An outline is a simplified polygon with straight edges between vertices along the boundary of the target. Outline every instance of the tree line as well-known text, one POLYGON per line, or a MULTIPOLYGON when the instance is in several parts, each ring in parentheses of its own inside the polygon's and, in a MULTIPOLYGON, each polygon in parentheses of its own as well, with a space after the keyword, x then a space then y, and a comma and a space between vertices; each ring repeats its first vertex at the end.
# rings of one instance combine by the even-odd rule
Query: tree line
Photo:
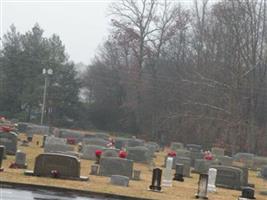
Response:
POLYGON ((108 13, 111 20, 109 36, 96 53, 95 58, 84 73, 78 77, 73 63, 69 62, 59 37, 43 38, 41 29, 37 26, 25 35, 21 35, 13 29, 4 37, 4 47, 1 53, 1 91, 0 109, 14 115, 23 115, 29 120, 33 113, 40 108, 42 82, 40 82, 41 68, 50 64, 55 70, 60 70, 60 74, 52 78, 49 90, 52 96, 49 102, 53 113, 49 116, 53 124, 84 128, 93 128, 118 132, 127 132, 150 140, 167 142, 174 141, 203 144, 206 149, 214 145, 225 147, 229 153, 244 151, 266 155, 267 144, 266 121, 267 100, 266 91, 267 48, 266 19, 266 0, 240 0, 196 1, 189 7, 170 0, 121 0, 111 4, 108 13), (83 101, 78 99, 82 91, 83 101))

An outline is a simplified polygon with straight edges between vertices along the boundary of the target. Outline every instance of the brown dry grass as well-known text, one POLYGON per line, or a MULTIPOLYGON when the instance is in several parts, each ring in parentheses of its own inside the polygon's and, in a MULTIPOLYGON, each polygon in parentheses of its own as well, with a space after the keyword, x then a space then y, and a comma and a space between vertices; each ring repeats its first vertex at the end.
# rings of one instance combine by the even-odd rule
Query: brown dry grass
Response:
MULTIPOLYGON (((33 177, 23 175, 24 170, 20 169, 9 169, 8 167, 14 160, 14 156, 8 156, 6 160, 4 160, 3 165, 5 171, 0 173, 0 181, 23 183, 27 183, 39 185, 45 185, 84 190, 97 192, 118 194, 123 195, 144 198, 164 200, 183 200, 194 199, 194 195, 197 190, 198 175, 192 174, 193 178, 185 178, 185 182, 173 182, 173 187, 163 188, 163 193, 157 193, 149 191, 147 189, 151 181, 151 172, 147 165, 139 164, 135 164, 133 168, 142 170, 141 176, 142 180, 140 181, 131 181, 128 188, 110 185, 108 177, 89 176, 90 180, 85 182, 47 178, 33 177)), ((38 154, 42 153, 43 149, 36 145, 36 141, 42 141, 42 137, 35 135, 31 144, 30 147, 25 147, 19 146, 18 148, 27 154, 28 169, 33 169, 35 158, 38 154)), ((209 199, 216 200, 236 200, 240 194, 240 191, 230 190, 219 188, 217 188, 217 192, 213 194, 209 194, 209 199)), ((259 200, 266 200, 267 196, 260 196, 259 191, 264 189, 264 182, 259 178, 256 177, 256 172, 250 172, 249 178, 249 182, 255 184, 256 188, 256 198, 259 200)), ((86 160, 81 160, 81 175, 88 176, 90 169, 90 165, 94 162, 86 160)), ((164 153, 159 153, 155 162, 157 166, 161 166, 163 163, 164 153)), ((23 138, 26 136, 22 135, 19 137, 23 138)), ((267 190, 266 184, 265 186, 265 190, 267 190)))

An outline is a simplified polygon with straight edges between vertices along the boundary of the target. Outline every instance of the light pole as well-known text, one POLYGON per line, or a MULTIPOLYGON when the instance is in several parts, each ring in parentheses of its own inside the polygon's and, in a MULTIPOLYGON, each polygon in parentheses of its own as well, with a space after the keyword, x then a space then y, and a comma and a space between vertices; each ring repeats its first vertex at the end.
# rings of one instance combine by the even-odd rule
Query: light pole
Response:
POLYGON ((46 100, 47 90, 48 80, 48 76, 53 74, 53 71, 50 67, 49 69, 43 68, 42 74, 43 74, 45 78, 45 82, 43 96, 42 112, 41 113, 41 125, 43 125, 44 116, 45 108, 46 100))

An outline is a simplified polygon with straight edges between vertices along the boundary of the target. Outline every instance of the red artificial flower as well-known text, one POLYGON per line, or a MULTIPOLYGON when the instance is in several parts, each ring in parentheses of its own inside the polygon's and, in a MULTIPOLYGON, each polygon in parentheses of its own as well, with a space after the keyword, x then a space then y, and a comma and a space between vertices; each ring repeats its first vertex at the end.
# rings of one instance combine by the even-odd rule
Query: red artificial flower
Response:
POLYGON ((0 131, 6 132, 10 132, 12 129, 11 127, 5 126, 1 126, 0 129, 0 131))
POLYGON ((102 152, 102 150, 97 149, 95 152, 96 157, 97 156, 101 156, 102 152))
POLYGON ((121 150, 119 153, 119 157, 122 158, 126 158, 127 156, 127 152, 121 150))
POLYGON ((176 157, 176 152, 173 151, 168 153, 168 157, 176 157))

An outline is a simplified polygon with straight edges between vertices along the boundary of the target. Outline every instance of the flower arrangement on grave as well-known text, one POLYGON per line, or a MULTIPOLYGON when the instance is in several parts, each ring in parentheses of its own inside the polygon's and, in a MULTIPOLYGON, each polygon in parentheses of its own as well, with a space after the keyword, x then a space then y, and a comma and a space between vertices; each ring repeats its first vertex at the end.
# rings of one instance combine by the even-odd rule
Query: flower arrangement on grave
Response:
POLYGON ((213 156, 211 152, 209 151, 205 151, 204 155, 204 159, 207 160, 213 160, 213 156))
POLYGON ((176 157, 176 152, 172 151, 170 152, 169 152, 167 156, 170 157, 176 157))
POLYGON ((127 152, 122 150, 120 151, 119 152, 119 157, 124 159, 125 158, 127 157, 127 152))
POLYGON ((102 153, 102 150, 97 149, 95 152, 96 160, 95 164, 99 164, 102 153))
POLYGON ((57 170, 51 170, 51 174, 53 178, 58 178, 60 175, 59 171, 57 170))
POLYGON ((9 168, 12 169, 18 169, 19 168, 16 163, 15 164, 14 162, 10 164, 9 168))

